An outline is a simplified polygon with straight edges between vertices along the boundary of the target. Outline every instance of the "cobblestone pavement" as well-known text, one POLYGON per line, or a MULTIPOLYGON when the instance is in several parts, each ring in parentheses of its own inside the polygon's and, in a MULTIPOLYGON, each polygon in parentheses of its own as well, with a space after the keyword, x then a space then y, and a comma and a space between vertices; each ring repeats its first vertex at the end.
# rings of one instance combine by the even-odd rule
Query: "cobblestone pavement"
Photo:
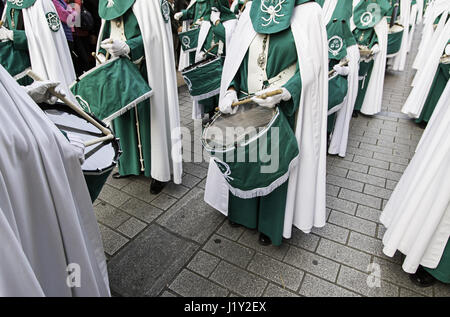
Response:
MULTIPOLYGON (((450 287, 442 284, 427 288, 417 288, 402 270, 400 254, 391 259, 383 255, 381 239, 385 230, 378 221, 381 212, 412 156, 423 130, 402 114, 400 110, 410 91, 412 54, 408 58, 407 71, 400 73, 387 71, 384 91, 383 112, 373 117, 360 116, 352 120, 348 152, 345 158, 328 156, 327 192, 328 224, 308 235, 294 229, 292 239, 284 241, 280 247, 263 247, 258 244, 258 235, 256 231, 230 227, 225 217, 203 202, 207 163, 184 163, 183 185, 169 184, 160 195, 149 194, 149 180, 143 177, 135 177, 119 180, 109 179, 95 205, 96 212, 107 256, 111 288, 114 296, 450 296, 450 287), (369 287, 367 282, 371 268, 370 263, 377 263, 381 270, 381 287, 369 287)), ((179 88, 181 124, 193 130, 194 123, 191 119, 191 100, 185 88, 179 88)), ((202 151, 194 148, 192 156, 198 158, 202 151)), ((418 46, 418 33, 413 48, 418 46)))

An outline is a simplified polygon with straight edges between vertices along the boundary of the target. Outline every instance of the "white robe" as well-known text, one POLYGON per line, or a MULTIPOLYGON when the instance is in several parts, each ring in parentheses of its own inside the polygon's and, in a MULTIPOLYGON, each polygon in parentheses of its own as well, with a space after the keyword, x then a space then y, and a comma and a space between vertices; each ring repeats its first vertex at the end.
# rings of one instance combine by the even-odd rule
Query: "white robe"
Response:
POLYGON ((2 102, 0 109, 0 148, 4 149, 0 162, 0 296, 110 296, 109 285, 104 252, 98 227, 88 190, 83 176, 79 159, 79 153, 25 92, 1 66, 0 68, 0 98, 2 102), (80 287, 69 288, 66 283, 69 263, 80 265, 80 287))
POLYGON ((407 54, 409 50, 410 36, 409 28, 411 16, 411 0, 401 0, 400 5, 400 14, 399 18, 400 24, 404 26, 403 36, 402 39, 400 50, 392 59, 393 60, 388 63, 392 66, 392 70, 397 71, 403 71, 405 68, 407 54))
MULTIPOLYGON (((283 236, 290 239, 292 232, 292 225, 307 233, 314 227, 323 227, 326 222, 325 202, 326 154, 326 132, 328 93, 328 53, 326 29, 320 6, 316 3, 306 3, 295 7, 291 20, 291 28, 296 45, 302 82, 301 96, 295 130, 295 135, 300 147, 299 162, 290 175, 289 179, 283 236)), ((256 35, 249 16, 252 2, 248 2, 235 30, 239 37, 234 37, 230 45, 224 66, 221 85, 221 97, 225 93, 238 70, 250 44, 256 35)), ((211 162, 205 192, 205 201, 226 215, 228 211, 228 190, 225 178, 211 162)))
POLYGON ((49 28, 46 17, 46 13, 51 12, 57 13, 52 1, 42 0, 37 0, 32 6, 26 9, 22 9, 24 24, 32 70, 42 78, 58 82, 66 94, 69 99, 77 103, 69 88, 71 84, 75 81, 76 77, 71 57, 69 48, 62 24, 57 32, 54 32, 49 28))
POLYGON ((393 256, 397 249, 407 256, 403 264, 403 270, 408 273, 415 273, 419 265, 433 269, 438 265, 448 241, 450 233, 450 109, 450 81, 441 97, 413 158, 396 187, 381 216, 380 220, 387 230, 383 238, 384 247, 383 252, 388 256, 393 256))

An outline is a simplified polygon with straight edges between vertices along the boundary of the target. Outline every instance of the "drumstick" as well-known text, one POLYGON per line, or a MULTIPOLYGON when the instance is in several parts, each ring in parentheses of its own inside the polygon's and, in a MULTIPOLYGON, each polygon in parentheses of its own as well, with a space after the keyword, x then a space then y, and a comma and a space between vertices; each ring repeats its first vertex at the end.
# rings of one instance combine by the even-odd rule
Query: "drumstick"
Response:
POLYGON ((99 59, 97 54, 94 52, 93 51, 91 55, 94 57, 95 57, 95 58, 99 64, 102 64, 101 60, 99 59))
MULTIPOLYGON (((338 65, 342 67, 342 66, 346 66, 350 63, 349 62, 347 59, 342 62, 338 64, 338 65)), ((333 69, 329 71, 328 76, 329 77, 335 73, 336 71, 333 69)))
MULTIPOLYGON (((49 88, 48 91, 54 96, 58 98, 78 114, 84 118, 86 120, 91 123, 96 127, 103 133, 111 139, 115 137, 114 136, 109 129, 107 129, 85 112, 78 106, 76 105, 65 96, 61 95, 60 93, 56 92, 54 88, 49 88)), ((31 78, 36 81, 43 81, 43 79, 38 75, 31 70, 29 70, 27 74, 31 78)))
MULTIPOLYGON (((258 96, 256 96, 256 98, 265 99, 272 96, 282 94, 283 92, 283 90, 282 89, 279 89, 265 93, 262 94, 258 96)), ((232 103, 232 108, 233 108, 240 105, 252 102, 252 98, 248 98, 232 103)), ((215 111, 219 111, 219 109, 220 108, 216 107, 215 111)))
POLYGON ((100 143, 107 141, 108 141, 114 138, 114 137, 111 133, 110 135, 106 135, 106 136, 95 139, 94 139, 84 142, 85 147, 87 147, 100 143))
POLYGON ((247 3, 249 0, 245 0, 244 4, 243 5, 240 10, 240 14, 241 13, 243 12, 245 8, 247 3))
POLYGON ((209 49, 205 52, 205 56, 210 53, 213 49, 219 46, 219 43, 214 44, 210 49, 209 49))

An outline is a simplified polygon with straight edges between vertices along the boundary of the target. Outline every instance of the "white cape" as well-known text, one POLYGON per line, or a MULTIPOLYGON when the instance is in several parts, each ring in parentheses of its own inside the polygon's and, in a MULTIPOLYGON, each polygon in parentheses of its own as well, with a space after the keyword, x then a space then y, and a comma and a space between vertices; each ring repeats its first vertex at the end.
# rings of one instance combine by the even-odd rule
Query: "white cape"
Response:
POLYGON ((419 146, 414 156, 395 189, 382 214, 380 220, 387 230, 383 238, 384 247, 383 252, 390 257, 398 250, 407 256, 403 264, 403 270, 409 273, 415 273, 419 265, 433 269, 438 265, 450 235, 450 109, 450 81, 442 95, 422 138, 419 146))
POLYGON ((402 40, 400 50, 392 59, 389 63, 392 67, 392 70, 397 71, 403 71, 405 68, 406 60, 409 49, 410 35, 409 28, 411 16, 411 0, 401 0, 400 5, 400 14, 399 19, 400 23, 404 28, 402 40))
POLYGON ((427 97, 432 86, 435 75, 440 63, 440 59, 450 38, 450 20, 449 20, 438 38, 432 41, 434 44, 431 49, 429 47, 428 50, 427 59, 424 67, 419 70, 416 75, 416 83, 410 93, 401 111, 413 118, 418 118, 423 110, 427 97))
POLYGON ((41 0, 37 0, 32 6, 26 9, 22 9, 24 24, 32 70, 44 79, 60 82, 61 87, 69 98, 77 104, 75 98, 70 91, 69 87, 75 81, 76 77, 69 49, 64 31, 62 25, 58 31, 54 32, 49 28, 46 17, 46 13, 51 12, 57 13, 52 1, 41 0))
POLYGON ((0 252, 0 296, 110 296, 105 257, 100 236, 89 193, 81 169, 78 152, 24 91, 4 69, 0 66, 0 98, 2 102, 0 109, 0 147, 4 150, 0 160, 0 235, 1 239, 0 252), (77 264, 80 268, 80 287, 69 288, 66 283, 69 264, 77 264))
MULTIPOLYGON (((320 6, 316 3, 306 3, 295 7, 291 20, 291 27, 296 45, 302 82, 301 98, 296 123, 295 134, 300 148, 299 161, 289 178, 283 237, 291 238, 292 224, 307 233, 314 227, 323 227, 326 222, 325 202, 326 154, 326 132, 328 93, 328 53, 326 29, 320 6)), ((225 62, 221 86, 221 97, 225 93, 238 70, 250 44, 256 35, 250 17, 251 2, 249 2, 240 18, 235 31, 239 36, 232 39, 225 62)), ((226 215, 228 211, 228 190, 226 186, 224 177, 212 169, 210 165, 205 193, 205 201, 226 215)))

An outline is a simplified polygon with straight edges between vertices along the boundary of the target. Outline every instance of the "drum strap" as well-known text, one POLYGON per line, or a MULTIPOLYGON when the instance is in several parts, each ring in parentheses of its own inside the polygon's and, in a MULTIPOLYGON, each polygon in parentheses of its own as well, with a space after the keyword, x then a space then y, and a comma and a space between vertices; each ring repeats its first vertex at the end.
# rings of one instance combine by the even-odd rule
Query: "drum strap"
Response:
POLYGON ((297 66, 295 62, 273 77, 268 80, 266 70, 270 36, 267 37, 265 45, 264 44, 265 34, 257 34, 249 48, 248 73, 248 94, 253 94, 263 89, 275 87, 280 87, 287 83, 292 76, 294 76, 297 66))

